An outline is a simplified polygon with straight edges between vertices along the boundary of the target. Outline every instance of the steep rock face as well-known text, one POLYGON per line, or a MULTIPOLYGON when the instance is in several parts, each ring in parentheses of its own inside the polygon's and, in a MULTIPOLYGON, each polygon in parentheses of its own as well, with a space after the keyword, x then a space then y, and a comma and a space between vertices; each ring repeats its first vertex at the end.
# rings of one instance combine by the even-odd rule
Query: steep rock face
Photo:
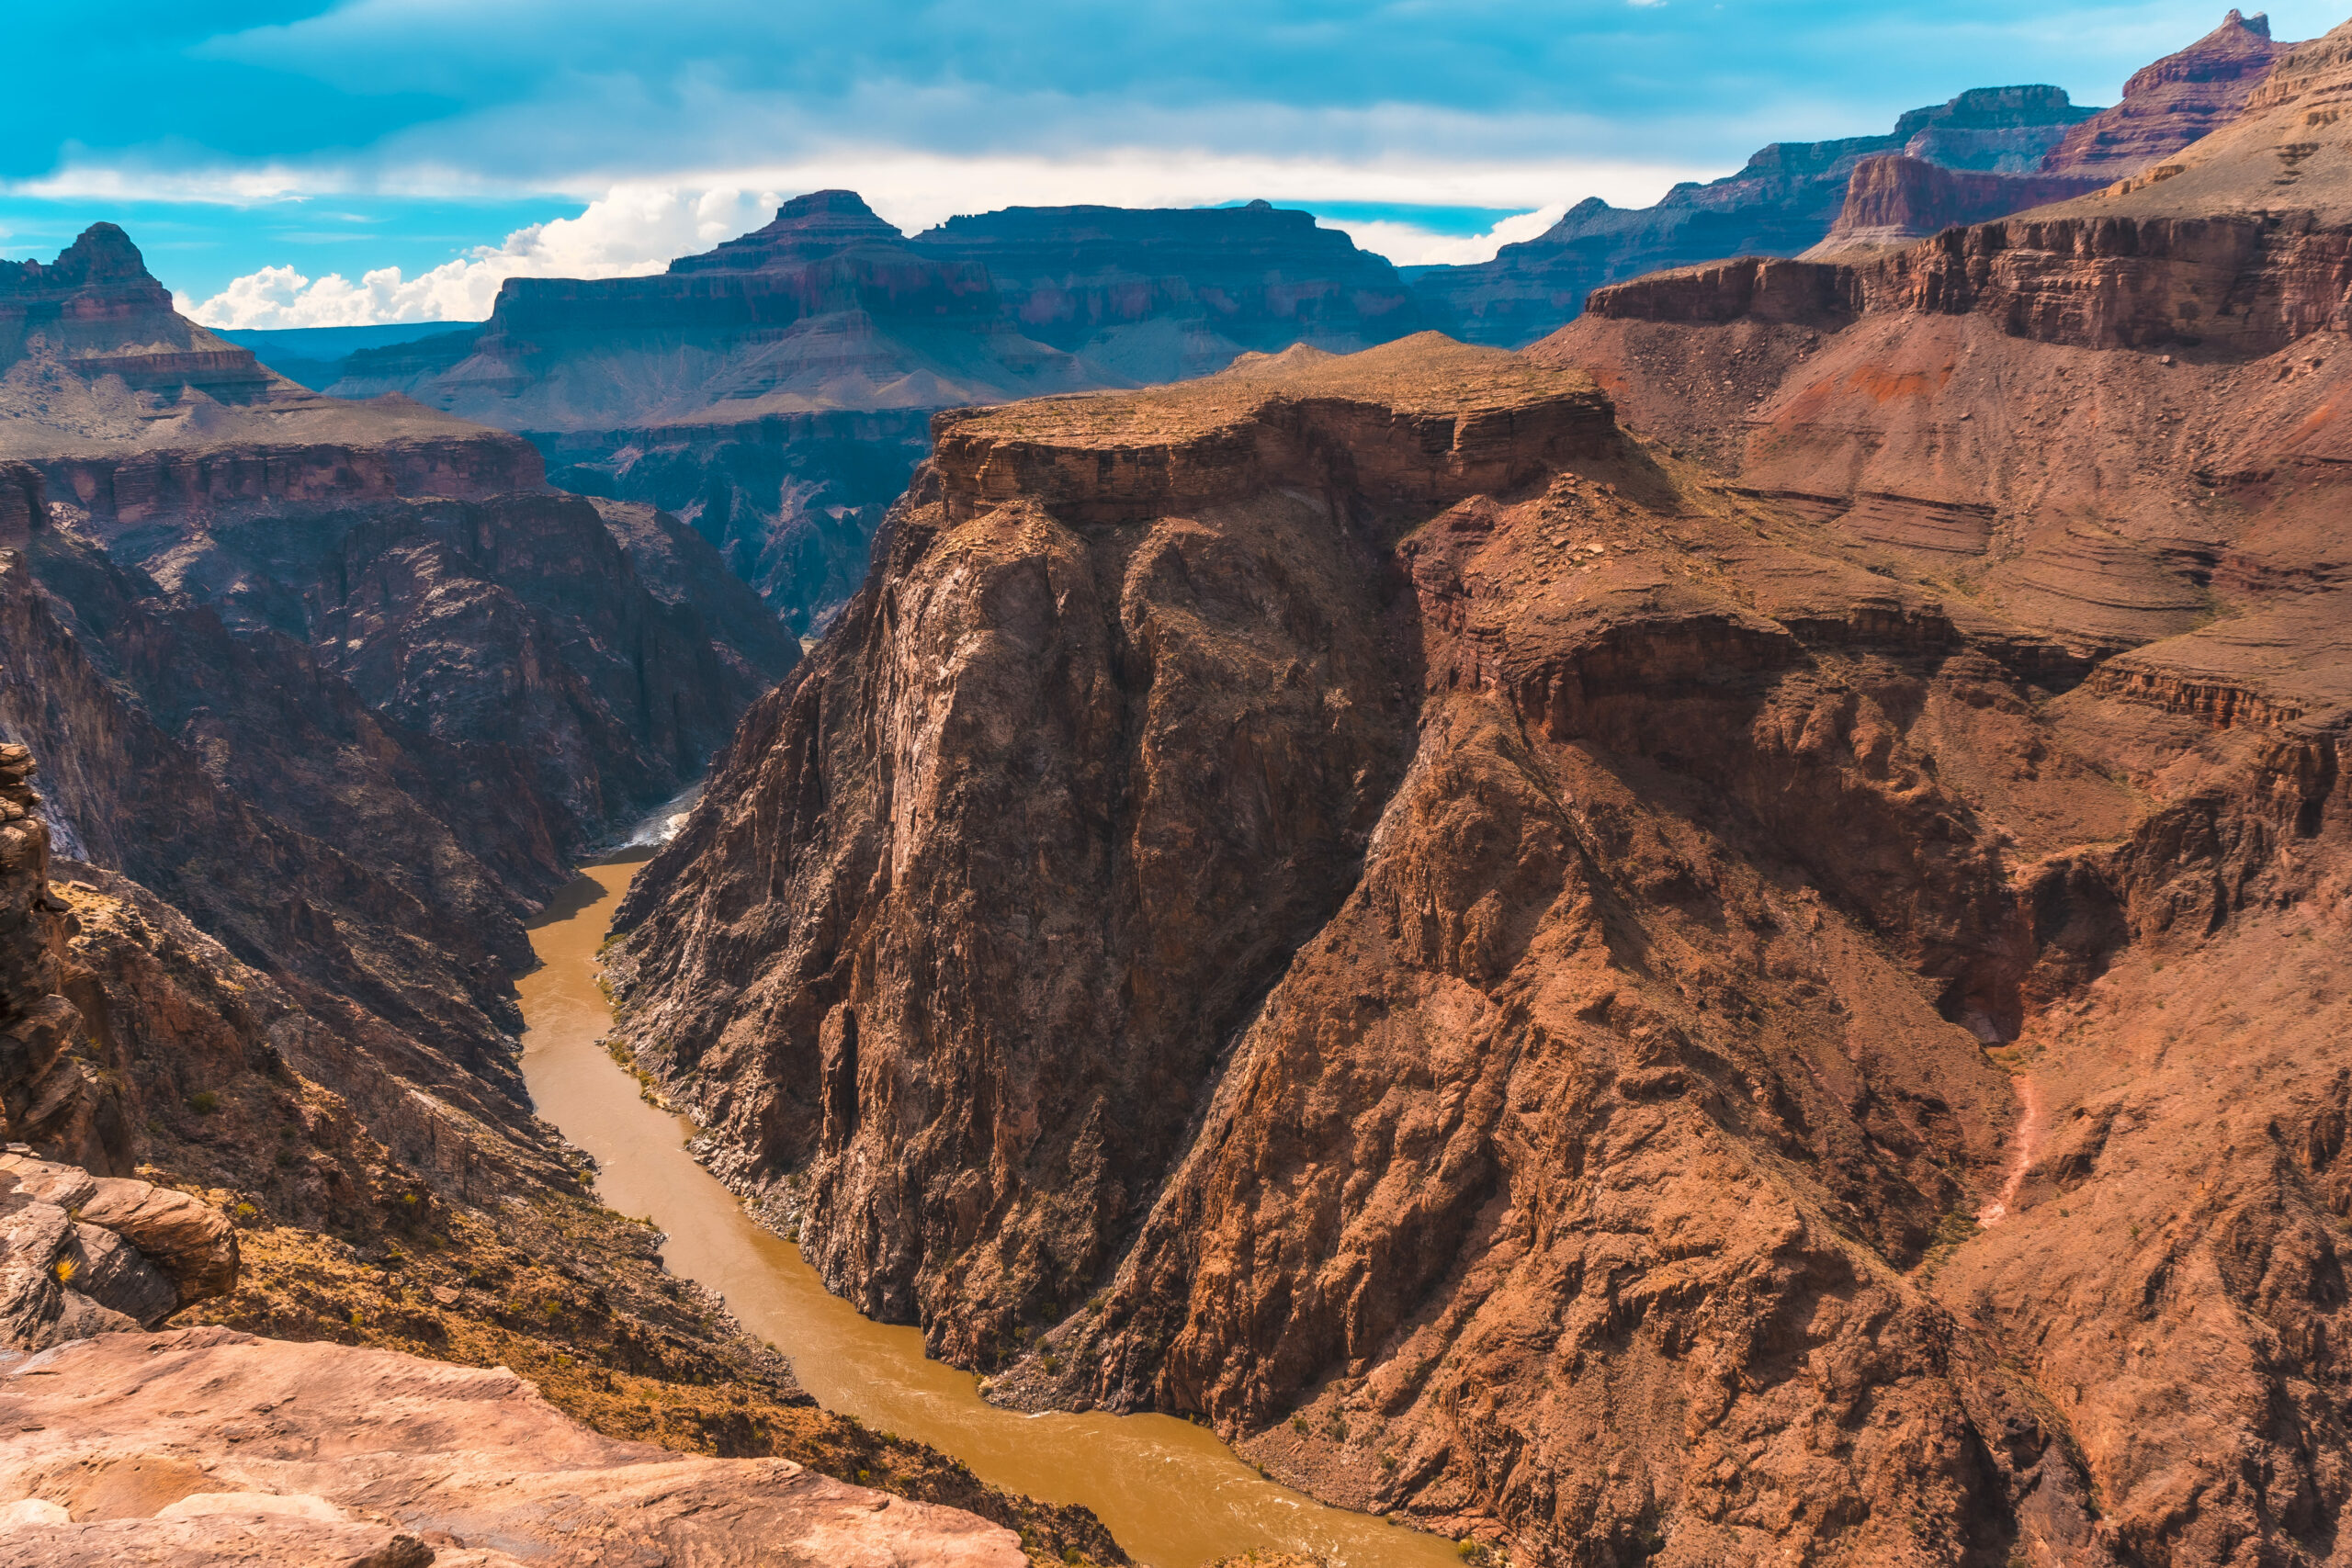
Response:
POLYGON ((1029 1560, 1014 1532, 961 1512, 842 1484, 783 1459, 700 1459, 600 1437, 568 1420, 511 1371, 458 1369, 385 1351, 273 1342, 216 1327, 154 1336, 110 1334, 0 1366, 0 1408, 24 1435, 0 1464, 0 1551, 55 1565, 239 1560, 281 1563, 350 1562, 419 1568, 435 1562, 503 1568, 526 1562, 586 1565, 658 1555, 702 1563, 882 1568, 915 1561, 948 1568, 1024 1568, 1029 1560))
POLYGON ((595 281, 513 279, 484 328, 353 355, 338 395, 401 390, 435 406, 532 436, 571 486, 666 507, 687 518, 802 632, 839 607, 860 573, 873 528, 920 458, 927 415, 948 406, 1206 374, 1246 349, 1279 349, 1301 341, 1350 349, 1417 331, 1421 319, 1394 268, 1301 213, 1257 207, 1207 211, 1035 208, 956 220, 909 241, 847 191, 796 197, 769 225, 652 277, 595 281))
POLYGON ((1869 158, 1857 164, 1837 222, 1809 254, 1826 256, 1903 244, 1958 225, 1972 224, 2079 196, 2154 165, 2235 118, 2285 47, 2272 42, 2266 16, 2246 19, 2233 8, 2215 30, 2187 49, 2142 69, 2128 81, 2122 101, 2075 124, 2036 162, 1995 166, 1949 158, 1922 159, 1916 145, 1898 156, 1869 158))
MULTIPOLYGON (((1948 585, 1939 556, 1987 531, 1968 503, 1758 492, 1617 432, 1585 381, 1423 340, 1332 363, 1297 354, 1158 394, 1047 400, 948 422, 866 587, 800 683, 758 707, 685 830, 638 883, 616 952, 632 1046, 712 1131, 718 1168, 793 1224, 831 1284, 869 1310, 916 1318, 939 1353, 996 1370, 999 1398, 1203 1412, 1273 1472, 1334 1498, 1484 1535, 1533 1562, 2224 1562, 2242 1548, 2290 1559, 2341 1516, 2338 1439, 2282 1437, 2323 1430, 2336 1384, 2332 1111, 2347 829, 2341 649, 2284 552, 2300 503, 2239 515, 2211 578, 2243 614, 2133 652, 1948 585), (2319 989, 2222 1135, 2199 1131, 2188 1087, 2231 1055, 2231 1030, 2166 1028, 2159 1002, 2284 953, 2281 992, 2319 989), (2191 1385, 2209 1402, 2180 1437, 2158 1412, 2191 1385), (2220 694, 2265 649, 2263 703, 2220 694), (2179 1065, 2144 1096, 2128 1086, 2157 1051, 2179 1065), (2273 1277, 2251 1262, 2273 1244, 2301 1262, 2273 1277)), ((1800 363, 1837 328, 1787 320, 1645 323, 1713 370, 1703 334, 1800 363)), ((1750 296, 1803 298, 1840 269, 1773 263, 1750 296)))
MULTIPOLYGON (((315 1407, 347 1427, 348 1397, 379 1404, 397 1388, 478 1388, 481 1376, 412 1359, 415 1354, 497 1368, 498 1397, 526 1403, 534 1423, 517 1451, 641 1455, 639 1470, 583 1463, 610 1487, 648 1473, 662 1495, 709 1475, 753 1477, 769 1496, 766 1529, 800 1517, 773 1510, 773 1486, 809 1460, 954 1508, 911 1506, 874 1539, 925 1561, 966 1539, 997 1540, 959 1506, 1016 1526, 1055 1561, 1124 1561, 1091 1515, 1004 1496, 931 1452, 810 1408, 780 1359, 736 1328, 715 1301, 662 1274, 654 1235, 595 1205, 561 1139, 528 1115, 503 1053, 464 1060, 435 1043, 478 1041, 482 1021, 402 1032, 368 974, 413 995, 449 982, 428 966, 461 937, 421 904, 401 910, 415 948, 389 953, 366 922, 309 906, 324 845, 293 836, 218 791, 195 860, 165 863, 200 907, 265 908, 238 886, 251 856, 293 907, 296 955, 357 948, 365 967, 272 977, 246 965, 146 889, 111 871, 49 857, 51 807, 28 788, 29 755, 0 747, 0 1333, 17 1349, 104 1337, 151 1375, 163 1345, 123 1333, 178 1313, 269 1331, 202 1341, 244 1347, 233 1367, 207 1362, 196 1382, 244 1398, 220 1407, 172 1396, 177 1427, 156 1428, 155 1388, 96 1370, 73 1397, 112 1388, 119 1401, 40 1419, 20 1413, 15 1431, 70 1428, 81 1443, 10 1474, 12 1505, 0 1517, 0 1551, 43 1562, 183 1559, 232 1547, 266 1561, 312 1562, 304 1552, 389 1539, 384 1529, 302 1534, 320 1509, 265 1475, 244 1475, 231 1490, 266 1501, 140 1525, 191 1487, 148 1495, 153 1475, 213 1474, 250 1439, 251 1388, 273 1381, 315 1396, 356 1365, 366 1371, 315 1407), (692 1450, 794 1461, 725 1467, 594 1438, 550 1413, 508 1367, 523 1367, 597 1427, 692 1450), (324 1337, 398 1347, 402 1356, 287 1343, 324 1337)), ((128 832, 203 782, 151 736, 121 768, 98 767, 136 717, 101 705, 99 681, 19 580, 6 598, 13 682, 60 720, 59 747, 128 832)), ((613 1505, 608 1534, 668 1528, 651 1499, 613 1505)), ((840 1561, 857 1542, 825 1535, 813 1560, 840 1561)), ((18 1359, 0 1376, 39 1380, 44 1364, 18 1359)), ((698 1495, 712 1506, 733 1506, 729 1481, 698 1495)), ((649 579, 674 571, 674 560, 648 548, 649 579)), ((405 1429, 390 1463, 420 1461, 405 1429)), ((341 874, 363 887, 370 873, 353 858, 341 874)), ((502 1479, 528 1465, 501 1458, 502 1479)))
POLYGON ((2039 173, 2060 175, 2088 175, 2109 180, 2134 174, 2233 120, 2286 46, 2272 41, 2267 17, 2258 13, 2249 20, 2233 7, 2213 31, 2184 50, 2141 69, 2127 81, 2121 101, 2072 129, 2042 161, 2039 173))
MULTIPOLYGON (((188 382, 131 389, 119 374, 74 357, 85 317, 148 342, 201 333, 175 316, 126 238, 96 231, 23 288, 53 320, 24 337, 0 384, 0 447, 35 470, 9 468, 7 530, 86 655, 140 696, 145 718, 195 750, 216 777, 299 831, 333 843, 387 830, 416 854, 403 865, 463 905, 524 907, 560 880, 563 858, 692 779, 743 706, 797 656, 790 640, 694 533, 642 509, 546 494, 538 455, 525 442, 390 398, 356 404, 311 394, 277 378, 233 407, 188 382), (515 787, 498 800, 484 786, 493 777, 515 787)), ((83 791, 70 747, 42 746, 81 842, 104 840, 107 781, 83 791)))
POLYGON ((1714 258, 1747 254, 1793 255, 1820 242, 1841 212, 1849 179, 1864 159, 1897 153, 1947 169, 1999 170, 2031 162, 2093 111, 2072 104, 2062 89, 2034 86, 1972 90, 1948 103, 1904 114, 1892 134, 1811 143, 1777 143, 1758 152, 1742 171, 1710 183, 1680 185, 1653 208, 1619 210, 1594 197, 1577 204, 1543 237, 1502 248, 1492 262, 1471 266, 1410 269, 1416 291, 1434 318, 1467 340, 1514 346, 1531 343, 1577 315, 1591 289, 1615 280, 1714 258))
MULTIPOLYGON (((0 558, 0 619, 11 656, 0 676, 0 736, 30 747, 48 771, 46 818, 67 852, 133 880, 287 989, 287 1006, 345 1035, 352 1055, 408 1086, 380 1096, 390 1142, 403 1095, 437 1096, 501 1143, 527 1115, 506 1042, 515 1022, 510 976, 531 961, 518 919, 565 880, 567 859, 675 791, 796 649, 692 531, 645 510, 526 490, 465 499, 433 497, 468 453, 487 456, 474 481, 537 480, 537 459, 525 443, 400 403, 341 403, 277 383, 234 407, 186 382, 131 390, 116 371, 75 369, 78 320, 153 343, 186 332, 121 237, 96 234, 20 291, 47 311, 0 378, 0 445, 33 461, 0 463, 11 547, 0 558), (133 494, 121 480, 141 462, 187 481, 133 494)), ((141 1121, 103 1095, 54 1130, 67 1156, 109 1176, 129 1174, 141 1121)), ((340 1090, 362 1069, 320 1066, 340 1090)), ((43 1045, 62 1062, 74 1028, 43 1045)))
POLYGON ((2352 91, 2352 50, 2343 29, 2282 54, 2235 120, 2150 174, 2057 209, 1952 233, 1878 262, 1810 275, 1843 309, 1795 321, 1707 310, 1705 272, 1616 288, 1531 356, 1595 373, 1635 427, 1710 456, 1739 486, 1815 517, 1851 558, 1899 582, 1943 583, 2096 657, 2086 681, 2048 705, 2050 720, 2148 799, 2132 831, 2040 866, 2027 906, 2078 953, 2114 943, 2086 987, 2030 984, 2015 1050, 2022 1117, 2009 1169, 1936 1287, 1963 1320, 2019 1335, 2020 1365, 2064 1416, 2099 1492, 2106 1535, 2132 1562, 2324 1561, 2346 1505, 2324 1408, 2346 1376, 2333 1346, 2341 1182, 2333 1134, 2340 1076, 2341 770, 2352 704, 2345 547, 2346 150, 2328 118, 2352 91), (2262 1481, 2181 1454, 2262 1453, 2262 1481))
POLYGON ((1974 223, 2026 209, 2078 196, 2105 183, 2105 176, 2078 175, 2013 175, 1949 169, 1903 153, 1865 158, 1854 167, 1838 219, 1826 237, 1806 254, 1824 255, 1900 243, 1954 226, 1974 223))
POLYGON ((52 263, 0 264, 0 362, 12 363, 45 348, 74 375, 90 379, 111 378, 133 391, 196 389, 212 400, 232 403, 267 395, 283 381, 261 367, 249 352, 175 317, 167 293, 146 271, 142 257, 122 229, 102 222, 85 232, 52 263))

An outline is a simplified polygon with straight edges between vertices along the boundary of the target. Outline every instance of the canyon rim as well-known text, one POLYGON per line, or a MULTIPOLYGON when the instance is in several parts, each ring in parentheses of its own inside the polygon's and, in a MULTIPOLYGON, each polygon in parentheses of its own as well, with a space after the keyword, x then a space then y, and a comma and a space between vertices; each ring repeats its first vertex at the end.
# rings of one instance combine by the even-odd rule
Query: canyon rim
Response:
POLYGON ((508 276, 482 321, 345 346, 201 326, 157 277, 166 250, 108 220, 0 274, 0 1562, 1173 1564, 1104 1526, 1084 1491, 993 1485, 939 1428, 895 1434, 820 1404, 713 1285, 666 1268, 660 1232, 601 1201, 596 1163, 537 1109, 522 1066, 537 932, 584 907, 583 863, 634 866, 594 960, 611 1078, 682 1118, 695 1156, 840 1296, 1020 1414, 1183 1416, 1295 1500, 1388 1519, 1397 1550, 1522 1567, 2315 1568, 2348 1560, 2352 1063, 2352 22, 2299 42, 2235 10, 2090 106, 2053 85, 1951 85, 1883 134, 1781 143, 1638 209, 1590 199, 1484 261, 1399 265, 1297 205, 1019 205, 900 226, 848 188, 791 194, 765 224, 623 276, 508 276))

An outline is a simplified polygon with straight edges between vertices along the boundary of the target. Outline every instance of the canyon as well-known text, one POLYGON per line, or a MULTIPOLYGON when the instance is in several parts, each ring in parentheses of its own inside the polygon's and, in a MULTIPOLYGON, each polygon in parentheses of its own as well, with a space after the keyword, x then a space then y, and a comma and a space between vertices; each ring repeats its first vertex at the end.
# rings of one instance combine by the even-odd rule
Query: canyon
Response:
MULTIPOLYGON (((1170 382, 1215 372, 1243 352, 1277 352, 1297 344, 1344 354, 1433 328, 1471 342, 1521 348, 1574 318, 1590 289, 1635 276, 1735 254, 1790 255, 1886 246, 2088 191, 2155 164, 2231 118, 2277 52, 2265 18, 2232 13, 2210 36, 2136 73, 2117 107, 2093 110, 2050 85, 1979 88, 1902 115, 1889 135, 1766 146, 1741 171, 1634 210, 1582 200, 1549 231, 1475 265, 1394 266, 1301 212, 1261 201, 1214 209, 1019 208, 961 217, 908 236, 848 191, 820 191, 788 200, 769 225, 647 277, 509 280, 487 322, 364 345, 323 362, 321 333, 293 333, 271 357, 341 397, 401 393, 430 407, 527 436, 564 489, 657 506, 690 524, 806 637, 822 627, 856 590, 874 530, 927 450, 930 415, 960 404, 1170 382)), ((351 342, 395 332, 352 328, 351 342)))
POLYGON ((526 442, 394 399, 353 403, 304 390, 175 313, 125 234, 100 224, 57 259, 0 273, 0 1376, 25 1440, 11 1446, 0 1550, 21 1561, 187 1561, 246 1551, 277 1561, 508 1562, 582 1538, 707 1551, 768 1551, 711 1523, 729 1509, 780 1542, 761 1562, 1124 1561, 1091 1517, 999 1494, 938 1453, 815 1408, 780 1358, 660 1264, 658 1236, 597 1203, 578 1152, 533 1113, 516 1062, 517 976, 536 963, 524 928, 572 880, 572 866, 692 782, 741 710, 798 658, 787 631, 694 530, 650 508, 556 492, 526 442), (591 1484, 603 1500, 547 1528, 514 1517, 503 1478, 532 1466, 549 1499, 591 1484), (349 1431, 345 1402, 406 1401, 415 1425, 372 1443, 349 1431), (811 1461, 885 1489, 842 1485, 803 1470, 811 1461), (154 1402, 173 1377, 201 1397, 154 1402))
POLYGON ((126 233, 95 225, 53 262, 0 265, 0 1559, 13 1562, 1068 1563, 1182 1568, 1327 1505, 1357 1511, 1315 1540, 1351 1561, 1521 1564, 2315 1565, 2334 1562, 2352 1491, 2346 1402, 2352 618, 2345 547, 2352 295, 2352 23, 2298 45, 2238 13, 2097 112, 2041 86, 1976 90, 1854 142, 1778 144, 1739 175, 1453 281, 1394 268, 1297 211, 1009 209, 906 236, 843 190, 795 197, 769 226, 646 278, 510 281, 490 323, 363 350, 322 394, 177 313, 126 233), (1569 311, 1529 302, 1600 270, 1569 311))
POLYGON ((1342 357, 1299 346, 1177 386, 952 412, 878 536, 869 578, 797 676, 753 705, 689 820, 630 888, 609 961, 632 1060, 708 1134, 703 1157, 866 1313, 907 1322, 1013 1406, 1200 1414, 1277 1478, 1533 1562, 2324 1562, 2351 1497, 2340 1422, 2346 842, 2343 439, 2352 25, 2279 53, 2226 124, 2157 166, 2068 201, 1849 260, 1737 259, 1617 284, 1523 355, 1419 334, 1342 357))

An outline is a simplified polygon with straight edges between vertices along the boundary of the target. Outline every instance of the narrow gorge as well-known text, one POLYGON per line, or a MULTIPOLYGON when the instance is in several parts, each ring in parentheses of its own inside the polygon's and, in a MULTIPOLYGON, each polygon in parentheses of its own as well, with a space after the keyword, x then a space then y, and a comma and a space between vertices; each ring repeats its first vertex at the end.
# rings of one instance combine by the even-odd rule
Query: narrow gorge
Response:
POLYGON ((1488 263, 1403 269, 1296 208, 1021 206, 900 229, 845 189, 790 196, 771 223, 644 271, 504 278, 488 319, 311 361, 317 390, 187 314, 123 228, 96 222, 51 260, 0 263, 0 1564, 710 1565, 1487 1568, 2327 1568, 2348 1554, 2352 881, 2352 22, 2301 44, 2235 11, 2097 109, 2047 85, 1972 88, 1867 138, 1773 144, 1738 173, 1635 210, 1590 202, 1488 263))

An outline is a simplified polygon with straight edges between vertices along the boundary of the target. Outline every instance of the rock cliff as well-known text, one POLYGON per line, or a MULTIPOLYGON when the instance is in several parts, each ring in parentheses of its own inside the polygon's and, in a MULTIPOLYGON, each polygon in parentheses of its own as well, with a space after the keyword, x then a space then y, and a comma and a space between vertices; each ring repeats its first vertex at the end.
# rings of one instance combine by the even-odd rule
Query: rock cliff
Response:
POLYGON ((2134 74, 2121 104, 2098 111, 2073 105, 2060 89, 2043 86, 1973 89, 1946 104, 1906 113, 1890 135, 1766 147, 1740 173, 1708 184, 1679 186, 1652 209, 1621 209, 1587 199, 1541 238, 1504 248, 1492 262, 1476 266, 1408 269, 1431 317, 1470 340, 1519 347, 1575 317, 1591 289, 1648 273, 1742 255, 1836 255, 1900 244, 1943 230, 2070 198, 2151 167, 2233 119, 2278 54, 2261 16, 2249 22, 2233 10, 2211 35, 2134 74))
POLYGON ((798 1231, 832 1287, 992 1375, 1001 1400, 1200 1413, 1278 1476, 1551 1562, 2321 1562, 2344 1516, 2340 1139, 2352 635, 2341 538, 2346 267, 2332 108, 2352 78, 2344 30, 2285 53, 2232 124, 2179 155, 2180 171, 1852 264, 1747 258, 1601 289, 1584 318, 1521 357, 1412 339, 1342 360, 1295 350, 1164 392, 1058 398, 945 420, 862 592, 800 682, 754 707, 704 802, 623 909, 624 1022, 639 1055, 712 1129, 716 1168, 798 1231))
POLYGON ((909 240, 847 191, 820 191, 788 201, 773 223, 651 277, 598 281, 513 279, 485 327, 352 355, 336 394, 396 391, 531 437, 570 488, 662 506, 692 524, 804 634, 822 623, 854 591, 874 528, 922 454, 928 415, 944 407, 1206 374, 1244 350, 1280 349, 1298 342, 1351 350, 1419 329, 1419 312, 1393 266, 1301 213, 1254 205, 1217 209, 1022 209, 956 220, 909 240))
MULTIPOLYGON (((653 1235, 589 1200, 571 1152, 512 1098, 511 1078, 447 1063, 331 985, 284 984, 244 964, 144 888, 108 870, 50 858, 50 807, 30 789, 28 752, 0 746, 0 1398, 16 1438, 0 1470, 0 1556, 13 1562, 370 1561, 411 1564, 530 1561, 602 1562, 644 1542, 804 1562, 1124 1561, 1091 1517, 997 1494, 939 1455, 814 1409, 773 1352, 742 1336, 714 1300, 662 1273, 653 1235), (136 1332, 207 1317, 266 1332, 136 1332), (801 1466, 872 1477, 894 1497, 838 1485, 801 1466), (548 1524, 548 1505, 584 1487, 599 1499, 548 1524), (365 1411, 405 1413, 370 1434, 365 1411), (518 1477, 535 1500, 510 1509, 518 1477)), ((11 665, 57 680, 51 699, 76 710, 68 665, 10 626, 11 665)))
POLYGON ((1945 159, 1948 167, 1913 153, 1872 156, 1857 164, 1837 222, 1808 255, 1827 256, 1903 244, 1956 225, 1966 225, 2076 197, 2151 167, 2235 118, 2285 46, 2271 41, 2267 16, 2245 18, 2233 8, 2215 30, 2191 46, 2140 70, 2128 81, 2121 102, 2074 125, 2034 165, 1974 172, 1975 166, 1945 159))
POLYGON ((1975 186, 1997 185, 1996 173, 2031 166, 2073 127, 2098 111, 2074 105, 2061 88, 2031 86, 1971 90, 1947 103, 1907 112, 1889 135, 1773 144, 1756 152, 1741 171, 1712 182, 1679 185, 1653 208, 1623 210, 1590 197, 1573 207, 1554 228, 1536 239, 1502 247, 1493 261, 1475 265, 1408 269, 1417 293, 1433 318, 1464 339, 1515 347, 1531 343, 1575 316, 1591 289, 1615 280, 1719 257, 1747 254, 1794 255, 1822 241, 1843 209, 1850 178, 1864 162, 1897 154, 1935 169, 1984 171, 1975 186))
POLYGON ((2249 19, 2232 8, 2218 28, 2189 47, 2140 70, 2127 81, 2121 101, 2075 127, 2042 160, 2038 173, 2059 175, 2091 175, 2109 181, 2136 173, 2233 121, 2286 47, 2272 40, 2267 17, 2260 12, 2249 19))
MULTIPOLYGON (((999 1398, 1203 1413, 1274 1472, 1337 1499, 1508 1543, 1515 1562, 1765 1562, 1798 1545, 1823 1562, 2220 1562, 2297 1495, 2328 1510, 2333 1459, 2277 1443, 2253 1412, 2331 1372, 2322 1351, 2226 1384, 2194 1436, 2116 1447, 2108 1425, 2145 1433, 2204 1314, 2252 1312, 2233 1344, 2324 1343, 2335 1312, 2321 1261, 2261 1302, 2198 1276, 2165 1284, 2140 1381, 2094 1388, 2109 1320, 2083 1305, 2036 1317, 2051 1340, 2018 1340, 2011 1315, 2048 1299, 1988 1260, 2137 1224, 2081 1288, 2127 1292, 2148 1267, 2238 1269, 2256 1168, 2283 1184, 2265 1236, 2330 1258, 2331 1155, 2278 1167, 2196 1125, 2193 1100, 2134 1097, 2118 1038, 2068 1060, 2135 1174, 2092 1207, 2099 1156, 2072 1160, 2082 1120, 2041 1064, 2090 1021, 2153 1017, 2152 965, 2214 976, 2256 954, 2291 953, 2280 985, 2328 987, 2344 852, 2341 715, 2320 643, 2256 727, 2217 728, 2215 685, 1949 585, 1826 503, 1734 483, 1620 430, 1593 384, 1495 354, 1412 339, 1345 360, 1294 354, 1161 393, 1051 400, 941 423, 936 457, 894 515, 873 576, 801 682, 755 707, 701 807, 623 910, 624 1021, 639 1060, 713 1130, 720 1170, 794 1224, 830 1282, 870 1312, 920 1321, 937 1353, 995 1371, 999 1398), (2170 1510, 2163 1479, 2254 1443, 2278 1479, 2238 1500, 2170 1510)), ((2276 1080, 2243 1114, 2320 1126, 2332 1074, 2318 1018, 2265 1057, 2276 1080)), ((1872 525, 1965 537, 1977 512, 1887 504, 1872 525)))

